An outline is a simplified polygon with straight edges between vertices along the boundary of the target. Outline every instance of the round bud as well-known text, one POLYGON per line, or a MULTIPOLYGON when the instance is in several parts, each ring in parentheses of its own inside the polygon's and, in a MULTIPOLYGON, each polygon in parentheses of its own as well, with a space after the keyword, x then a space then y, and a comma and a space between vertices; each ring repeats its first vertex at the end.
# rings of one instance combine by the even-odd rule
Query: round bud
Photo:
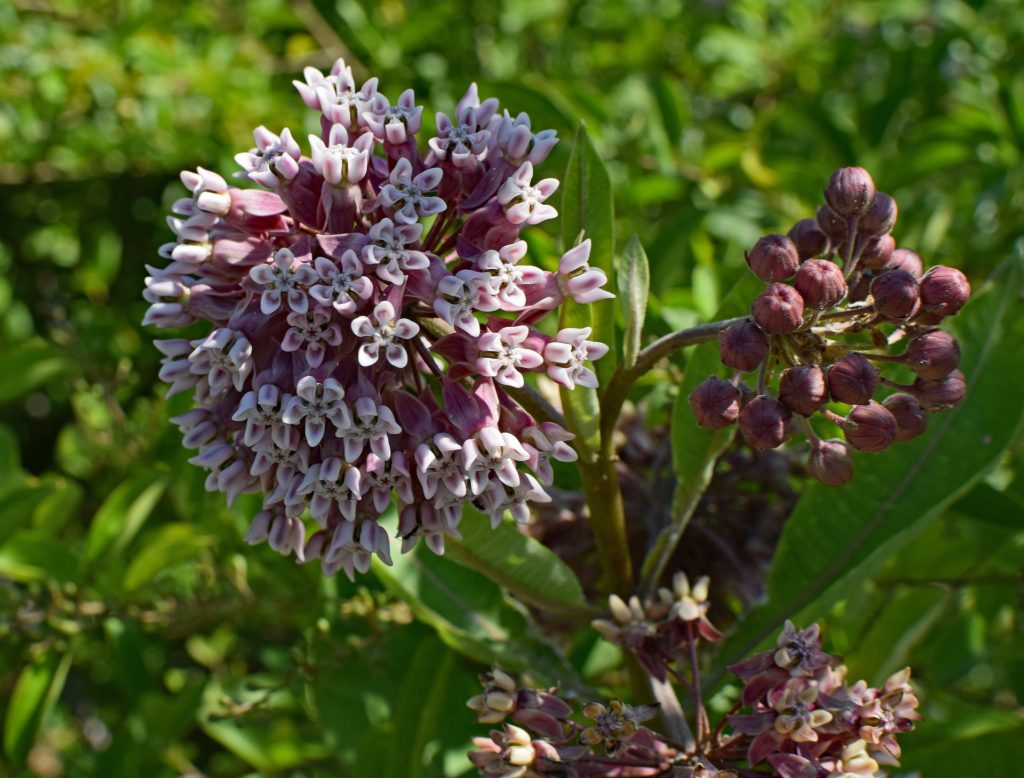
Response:
POLYGON ((928 415, 912 395, 904 393, 898 393, 890 396, 883 401, 883 406, 896 418, 897 428, 896 441, 906 441, 912 439, 924 433, 928 423, 928 415))
POLYGON ((846 356, 829 366, 827 373, 828 388, 832 398, 840 402, 855 405, 865 405, 869 403, 878 385, 879 379, 878 371, 868 359, 856 352, 846 356))
POLYGON ((689 395, 689 400, 698 424, 702 427, 716 429, 728 426, 736 421, 740 410, 740 392, 733 384, 716 376, 711 376, 699 384, 689 395))
POLYGON ((776 234, 771 234, 761 237, 746 257, 747 262, 752 271, 763 280, 770 283, 783 280, 790 277, 796 272, 801 260, 796 247, 788 236, 776 234))
POLYGON ((813 309, 823 310, 832 307, 840 302, 846 294, 847 287, 843 273, 839 266, 828 260, 812 259, 801 265, 794 280, 794 287, 803 299, 806 306, 813 309))
POLYGON ((920 287, 921 302, 925 313, 935 316, 944 317, 956 314, 969 299, 971 291, 970 285, 963 273, 955 268, 939 265, 931 268, 921 280, 920 287))
POLYGON ((829 239, 832 246, 840 246, 847 235, 847 225, 845 220, 839 216, 826 205, 821 205, 816 212, 816 221, 819 227, 829 239))
POLYGON ((940 411, 952 408, 959 404, 963 399, 966 393, 966 380, 964 375, 960 370, 955 370, 943 379, 931 381, 918 378, 914 383, 911 391, 924 409, 931 411, 940 411))
POLYGON ((802 261, 825 254, 829 249, 829 238, 822 230, 815 219, 805 218, 797 222, 788 232, 788 236, 796 247, 800 260, 802 261))
POLYGON ((923 262, 920 256, 915 252, 909 249, 900 248, 893 251, 885 265, 883 270, 903 270, 913 275, 916 279, 920 279, 923 272, 923 262))
POLYGON ((811 475, 819 481, 830 486, 841 486, 848 482, 853 476, 853 465, 848 446, 842 441, 837 439, 819 440, 812 446, 808 462, 808 467, 811 475))
POLYGON ((828 391, 824 373, 820 368, 811 366, 797 366, 786 369, 781 375, 779 389, 779 400, 792 411, 803 416, 810 416, 817 412, 828 400, 828 391))
POLYGON ((755 321, 767 334, 783 334, 796 331, 803 324, 804 302, 801 296, 793 287, 784 284, 776 283, 770 285, 758 295, 752 306, 752 314, 755 321))
POLYGON ((883 192, 876 192, 874 199, 870 207, 860 219, 858 225, 858 232, 864 235, 879 236, 887 234, 892 230, 896 222, 898 210, 895 200, 889 195, 883 192))
POLYGON ((789 436, 789 428, 791 417, 790 411, 776 400, 765 395, 759 395, 748 402, 741 410, 739 416, 739 427, 743 437, 750 446, 759 449, 769 449, 779 447, 789 436))
POLYGON ((861 265, 866 268, 877 271, 885 269, 895 249, 895 240, 889 233, 872 239, 866 243, 861 253, 861 265))
POLYGON ((926 380, 938 380, 943 378, 959 366, 960 352, 958 341, 950 334, 941 330, 934 330, 911 340, 903 356, 905 364, 919 377, 926 380))
POLYGON ((763 331, 753 322, 749 320, 744 320, 731 325, 721 332, 719 337, 720 357, 723 364, 734 369, 746 372, 756 369, 763 361, 767 355, 769 348, 769 343, 763 331))
POLYGON ((908 318, 919 308, 919 291, 917 279, 911 274, 903 270, 889 270, 872 279, 870 292, 873 299, 875 310, 884 317, 895 320, 908 318))
POLYGON ((896 420, 892 413, 879 403, 873 401, 869 404, 854 407, 843 421, 842 426, 847 440, 853 447, 866 452, 880 452, 893 443, 897 436, 898 428, 896 420))
POLYGON ((876 192, 874 183, 869 173, 861 167, 848 167, 835 170, 824 190, 825 199, 832 211, 841 217, 858 218, 865 214, 871 206, 876 192))

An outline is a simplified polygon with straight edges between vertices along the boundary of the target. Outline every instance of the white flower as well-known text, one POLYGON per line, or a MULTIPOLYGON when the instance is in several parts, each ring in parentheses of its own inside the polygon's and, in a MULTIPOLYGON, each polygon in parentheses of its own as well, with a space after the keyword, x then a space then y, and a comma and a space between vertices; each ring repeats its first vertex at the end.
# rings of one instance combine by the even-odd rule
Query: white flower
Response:
POLYGON ((301 286, 308 286, 316 282, 317 274, 308 263, 297 263, 293 252, 285 247, 277 251, 270 262, 252 268, 249 273, 251 280, 265 288, 261 295, 261 311, 266 315, 270 315, 280 308, 282 301, 282 294, 286 295, 289 308, 295 313, 305 313, 308 309, 308 298, 305 292, 300 289, 301 286))
POLYGON ((364 494, 371 494, 375 511, 381 513, 387 509, 391 501, 391 491, 396 491, 401 502, 412 502, 413 496, 411 474, 404 454, 399 451, 393 453, 390 459, 386 461, 372 453, 368 454, 364 468, 364 494))
MULTIPOLYGON (((345 464, 339 457, 328 457, 320 463, 311 466, 296 490, 296 495, 309 495, 309 506, 310 514, 322 527, 326 526, 331 508, 335 505, 345 519, 352 520, 355 516, 356 506, 363 493, 361 473, 358 468, 345 464)), ((293 496, 289 495, 288 503, 293 503, 293 496)))
POLYGON ((370 340, 359 347, 358 360, 363 367, 369 367, 378 361, 381 348, 384 348, 387 361, 393 366, 400 369, 408 364, 408 356, 405 346, 398 341, 416 337, 420 330, 419 325, 409 319, 397 318, 394 308, 390 302, 382 301, 374 307, 372 317, 360 316, 352 320, 351 327, 355 335, 370 340))
POLYGON ((522 286, 539 283, 545 280, 545 273, 537 267, 521 266, 517 264, 526 254, 527 248, 525 241, 517 241, 496 251, 492 250, 485 251, 475 262, 476 269, 488 276, 490 281, 488 291, 499 300, 504 310, 520 310, 526 305, 526 296, 522 286))
POLYGON ((332 575, 340 569, 344 570, 349 579, 353 580, 356 571, 364 574, 368 572, 374 553, 386 564, 391 565, 390 543, 386 532, 374 521, 343 521, 336 527, 329 547, 323 552, 322 569, 326 575, 332 575))
POLYGON ((405 272, 426 269, 431 262, 424 252, 406 247, 420 240, 423 227, 419 224, 396 224, 389 218, 385 218, 371 227, 367 235, 367 243, 363 250, 363 257, 366 265, 374 265, 378 277, 389 283, 399 286, 405 282, 405 272))
POLYGON ((501 482, 513 488, 520 484, 520 475, 515 463, 529 460, 529 455, 515 436, 510 433, 501 431, 496 427, 485 427, 477 432, 475 436, 467 440, 463 445, 464 465, 473 495, 480 495, 486 487, 492 471, 501 482))
POLYGON ((362 453, 365 443, 369 442, 372 453, 382 460, 388 460, 391 456, 389 436, 400 434, 402 430, 389 407, 378 403, 368 397, 361 397, 355 400, 352 416, 347 426, 338 429, 337 436, 343 438, 345 460, 355 462, 362 453))
POLYGON ((515 387, 522 387, 525 382, 520 369, 533 369, 543 364, 543 357, 537 352, 521 345, 530 335, 529 327, 521 325, 504 328, 498 332, 486 332, 481 335, 478 342, 478 356, 476 366, 481 375, 492 377, 499 383, 515 387))
POLYGON ((597 378, 592 370, 585 366, 586 360, 595 360, 605 355, 609 349, 606 344, 587 340, 593 329, 589 327, 583 328, 566 328, 559 331, 554 340, 544 346, 544 360, 548 363, 547 374, 554 381, 570 389, 578 385, 590 388, 598 388, 597 378))
POLYGON ((271 434, 281 436, 286 428, 281 420, 281 414, 290 397, 286 394, 282 395, 276 385, 264 384, 257 390, 251 390, 243 396, 231 419, 235 421, 245 421, 246 425, 243 435, 243 442, 249 446, 255 446, 271 434))
POLYGON ((244 335, 229 328, 217 328, 206 339, 193 341, 194 349, 189 356, 191 373, 207 377, 211 395, 218 396, 227 392, 230 386, 234 386, 237 391, 241 391, 254 366, 251 344, 244 335))
POLYGON ((422 443, 416 448, 415 457, 417 475, 425 498, 430 499, 436 492, 440 482, 457 498, 467 495, 466 476, 463 466, 463 447, 449 433, 436 433, 429 443, 422 443))
POLYGON ((235 160, 245 172, 238 174, 266 187, 273 189, 293 180, 298 174, 301 151, 288 128, 283 129, 280 135, 276 135, 261 125, 255 129, 253 134, 256 147, 247 152, 243 152, 235 155, 235 160))
POLYGON ((522 435, 524 446, 530 455, 529 465, 543 483, 550 485, 553 481, 553 469, 550 463, 552 459, 564 462, 572 462, 577 460, 579 454, 568 444, 575 436, 554 422, 545 422, 540 425, 523 430, 522 435))
POLYGON ((315 168, 324 178, 325 182, 333 186, 349 186, 357 184, 365 177, 368 169, 370 154, 373 148, 374 140, 372 133, 360 134, 349 146, 349 134, 344 125, 335 123, 329 131, 327 144, 317 135, 309 135, 312 154, 311 158, 315 168))
POLYGON ((304 420, 306 440, 311 447, 317 446, 324 436, 328 419, 339 430, 345 429, 352 423, 348 408, 343 401, 345 394, 344 389, 336 379, 328 378, 322 383, 317 382, 315 377, 307 375, 298 381, 296 387, 296 395, 289 400, 282 414, 282 422, 295 426, 304 420))
POLYGON ((227 182, 219 174, 198 166, 197 172, 182 171, 180 175, 181 180, 185 187, 191 191, 195 208, 207 214, 222 215, 229 213, 231 206, 231 197, 228 191, 227 182))
POLYGON ((281 349, 286 352, 294 352, 304 347, 306 360, 310 367, 316 368, 323 362, 328 346, 337 347, 342 343, 342 332, 339 324, 330 322, 330 315, 323 309, 315 309, 302 313, 290 313, 286 319, 290 326, 281 342, 281 349))
POLYGON ((380 192, 380 203, 394 211, 394 220, 402 224, 414 224, 423 216, 433 215, 444 211, 448 206, 442 198, 426 194, 436 190, 441 180, 443 173, 440 168, 432 168, 424 171, 413 177, 411 163, 403 156, 395 165, 391 172, 388 183, 382 186, 380 192))
POLYGON ((372 282, 363 275, 363 267, 356 253, 348 249, 341 257, 340 267, 329 259, 322 257, 315 258, 314 265, 319 280, 309 288, 309 295, 321 305, 331 306, 339 313, 346 316, 351 315, 362 301, 369 298, 373 290, 372 282))
POLYGON ((559 183, 557 179, 551 178, 541 180, 536 185, 532 185, 533 165, 528 161, 522 163, 515 173, 502 184, 497 193, 498 202, 504 207, 506 219, 512 224, 537 224, 556 217, 558 211, 544 202, 556 191, 559 183))
POLYGON ((491 481, 481 496, 481 502, 486 513, 490 516, 492 528, 496 528, 501 522, 507 510, 518 523, 526 523, 529 519, 528 502, 548 503, 552 500, 535 477, 524 472, 522 481, 514 487, 503 483, 491 481))
POLYGON ((403 144, 421 129, 423 107, 415 105, 415 97, 413 89, 407 89, 400 96, 397 104, 392 105, 380 94, 372 109, 364 112, 362 118, 377 140, 395 145, 403 144))
POLYGON ((433 308, 436 314, 446 322, 474 337, 480 335, 480 323, 472 313, 476 310, 489 310, 482 301, 490 281, 490 276, 470 270, 462 270, 455 274, 443 277, 438 283, 433 308))

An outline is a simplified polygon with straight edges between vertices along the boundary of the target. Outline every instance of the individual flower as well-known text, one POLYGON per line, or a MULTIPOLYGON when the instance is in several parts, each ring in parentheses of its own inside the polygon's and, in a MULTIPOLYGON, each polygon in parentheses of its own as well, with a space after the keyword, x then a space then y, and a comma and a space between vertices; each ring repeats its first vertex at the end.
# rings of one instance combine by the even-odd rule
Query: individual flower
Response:
POLYGON ((285 299, 291 311, 304 314, 308 309, 308 297, 303 287, 308 287, 316 282, 317 278, 316 270, 307 263, 298 262, 292 251, 284 247, 275 253, 272 261, 252 268, 249 272, 250 279, 263 288, 260 299, 260 311, 267 316, 277 311, 285 299))
POLYGON ((344 124, 334 124, 329 130, 327 144, 317 135, 309 135, 313 164, 318 173, 322 175, 326 183, 332 186, 349 186, 357 184, 365 177, 368 169, 369 157, 374 145, 374 139, 372 135, 364 133, 355 138, 350 144, 349 134, 344 124))
POLYGON ((558 212, 545 202, 556 190, 559 182, 554 178, 543 179, 535 185, 531 183, 533 175, 533 164, 525 160, 513 175, 502 184, 497 193, 498 201, 504 208, 506 220, 515 225, 528 224, 534 225, 556 217, 558 212))
POLYGON ((324 257, 318 257, 313 261, 318 280, 309 288, 309 295, 319 304, 332 307, 342 316, 351 316, 373 292, 372 282, 363 275, 363 268, 355 251, 347 250, 337 262, 324 257))
POLYGON ((408 354, 405 345, 399 341, 413 339, 420 331, 419 325, 408 319, 398 317, 392 304, 386 300, 379 303, 374 307, 372 316, 359 316, 352 320, 351 327, 354 334, 369 341, 362 344, 359 349, 359 364, 365 367, 373 366, 379 358, 381 349, 384 348, 386 360, 393 366, 400 369, 408 365, 408 354))
POLYGON ((607 277, 602 269, 590 267, 589 262, 591 247, 591 239, 586 239, 565 253, 559 261, 557 279, 558 285, 566 296, 581 304, 590 303, 613 298, 613 294, 601 288, 607 283, 607 277))
POLYGON ((589 388, 597 388, 598 384, 596 374, 584 363, 601 358, 608 352, 609 348, 606 344, 588 340, 592 332, 592 328, 565 328, 557 332, 555 339, 544 346, 543 357, 547 367, 547 374, 555 382, 572 390, 577 384, 589 388))
POLYGON ((296 386, 296 395, 291 398, 285 407, 281 418, 284 423, 292 425, 303 424, 306 440, 310 446, 317 446, 324 437, 329 420, 337 430, 347 429, 351 424, 351 418, 348 407, 343 401, 345 390, 337 380, 330 378, 321 383, 311 374, 300 379, 296 386))
POLYGON ((243 170, 242 174, 253 182, 272 189, 285 185, 295 179, 299 172, 299 162, 301 158, 301 150, 288 128, 283 129, 280 135, 276 135, 261 125, 255 129, 253 135, 256 146, 248 152, 243 152, 235 155, 235 160, 243 170))
POLYGON ((397 162, 392 170, 388 181, 380 190, 380 202, 393 213, 394 220, 398 223, 408 225, 416 224, 421 217, 438 214, 446 210, 447 206, 443 199, 428 193, 437 189, 443 174, 441 168, 431 168, 413 176, 412 166, 408 159, 403 157, 397 162))
POLYGON ((505 327, 497 332, 486 332, 480 336, 477 345, 479 355, 476 361, 476 366, 481 375, 492 377, 499 383, 514 387, 523 387, 524 379, 520 370, 531 370, 543 364, 544 359, 539 353, 525 346, 530 334, 529 328, 523 324, 519 326, 505 327))

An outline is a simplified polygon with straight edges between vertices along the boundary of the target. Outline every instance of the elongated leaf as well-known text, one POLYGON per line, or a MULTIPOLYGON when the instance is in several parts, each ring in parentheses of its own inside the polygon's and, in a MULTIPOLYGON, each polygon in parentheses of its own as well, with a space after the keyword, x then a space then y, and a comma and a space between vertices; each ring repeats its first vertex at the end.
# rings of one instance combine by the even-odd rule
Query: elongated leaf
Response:
POLYGON ((627 243, 621 254, 616 256, 616 269, 617 293, 624 321, 623 352, 622 360, 626 367, 632 367, 635 363, 641 347, 642 334, 649 294, 650 274, 648 258, 639 237, 634 234, 627 243))
POLYGON ((213 539, 199 532, 196 526, 182 523, 166 525, 155 532, 149 540, 135 556, 126 571, 123 580, 123 586, 126 591, 136 590, 168 568, 194 558, 202 549, 210 545, 213 539))
POLYGON ((4 377, 0 384, 0 404, 6 403, 23 396, 72 369, 74 365, 72 361, 58 351, 50 344, 40 340, 33 340, 15 347, 0 355, 0 374, 4 377))
POLYGON ((1020 774, 1020 767, 1024 760, 1024 728, 1019 725, 1013 730, 994 732, 967 739, 946 741, 939 745, 918 751, 910 747, 902 760, 902 768, 929 778, 960 778, 967 775, 990 776, 1012 776, 1020 774))
POLYGON ((39 531, 23 530, 17 532, 0 547, 0 576, 23 582, 48 579, 73 582, 78 580, 79 574, 78 560, 65 543, 59 541, 48 533, 39 531))
POLYGON ((62 657, 49 652, 41 660, 24 668, 19 677, 9 701, 4 722, 4 751, 13 763, 22 765, 36 738, 40 726, 62 691, 71 662, 71 654, 66 654, 62 657))
MULTIPOLYGON (((731 441, 735 433, 734 425, 718 430, 709 430, 698 426, 688 400, 689 395, 697 385, 711 375, 728 375, 728 370, 720 362, 718 341, 715 339, 695 347, 689 357, 684 378, 674 404, 672 419, 671 436, 674 466, 677 482, 673 508, 673 521, 658 537, 645 559, 642 575, 649 587, 658 583, 648 579, 658 567, 663 567, 682 534, 700 498, 711 479, 715 462, 731 441)), ((762 282, 751 274, 744 273, 724 299, 714 318, 720 320, 742 315, 749 309, 750 302, 762 288, 762 282)))
POLYGON ((159 501, 167 485, 167 478, 149 473, 141 473, 126 481, 113 490, 95 514, 87 536, 84 555, 87 564, 92 565, 109 552, 117 553, 128 545, 146 521, 159 501))
POLYGON ((462 540, 447 540, 446 547, 453 558, 483 574, 529 604, 552 611, 585 610, 583 592, 575 573, 557 555, 537 541, 521 533, 512 522, 505 521, 492 531, 487 517, 467 508, 459 525, 462 540))
POLYGON ((551 645, 537 637, 525 615, 505 599, 499 587, 476 572, 445 558, 434 555, 421 544, 413 553, 396 556, 393 566, 386 566, 375 559, 373 571, 387 588, 407 602, 418 619, 434 628, 443 642, 455 650, 486 664, 498 664, 517 671, 529 670, 547 680, 559 679, 570 684, 575 677, 575 672, 561 654, 551 645))
POLYGON ((776 632, 784 620, 800 614, 800 621, 812 620, 843 594, 844 588, 863 581, 895 550, 915 536, 994 465, 1021 428, 1024 373, 1019 368, 1020 343, 1024 341, 1024 309, 1019 300, 1022 278, 1022 259, 1007 262, 955 321, 963 355, 962 369, 968 379, 967 397, 959 408, 931 418, 928 432, 919 439, 896 445, 880 455, 856 456, 854 480, 840 492, 818 484, 809 485, 784 529, 768 581, 768 603, 750 615, 726 644, 722 653, 722 664, 740 659, 776 632))

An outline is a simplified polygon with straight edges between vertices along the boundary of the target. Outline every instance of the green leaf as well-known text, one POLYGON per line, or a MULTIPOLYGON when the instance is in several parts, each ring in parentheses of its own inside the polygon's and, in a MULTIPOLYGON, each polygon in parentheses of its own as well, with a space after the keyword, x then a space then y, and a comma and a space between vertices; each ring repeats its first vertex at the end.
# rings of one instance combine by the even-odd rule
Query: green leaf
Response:
POLYGON ((109 553, 115 554, 123 550, 137 534, 156 506, 168 484, 167 478, 147 472, 135 475, 114 489, 99 508, 93 518, 86 541, 84 555, 86 564, 91 566, 109 553))
POLYGON ((808 485, 795 511, 786 523, 769 576, 767 605, 751 613, 724 646, 720 659, 723 665, 740 659, 777 632, 785 619, 798 616, 801 623, 815 619, 848 588, 862 582, 902 545, 913 538, 980 479, 998 461, 1022 426, 1022 407, 1018 399, 1024 395, 1024 372, 1019 369, 1019 344, 1024 341, 1024 311, 1019 301, 1024 261, 1019 258, 1005 264, 954 322, 963 355, 962 368, 969 386, 965 400, 957 409, 931 417, 928 433, 913 441, 898 444, 880 455, 856 456, 854 481, 840 492, 817 483, 808 485))
POLYGON ((17 532, 0 547, 0 575, 21 582, 50 579, 57 581, 77 581, 79 576, 78 560, 65 543, 42 531, 22 530, 17 532))
POLYGON ((20 453, 18 440, 14 433, 5 425, 0 425, 0 480, 6 479, 12 472, 20 469, 20 453))
MULTIPOLYGON (((564 248, 571 248, 582 233, 591 240, 590 266, 603 269, 612 279, 614 250, 613 197, 608 173, 581 122, 577 130, 574 146, 564 178, 560 213, 564 248)), ((601 387, 606 385, 618 363, 614 300, 608 300, 583 306, 567 299, 561 306, 559 327, 593 327, 592 339, 610 345, 610 352, 594 364, 601 387)), ((579 386, 574 390, 560 390, 569 428, 578 436, 577 444, 586 451, 596 451, 599 444, 599 416, 597 392, 579 386)))
POLYGON ((506 600, 498 586, 478 573, 443 557, 433 554, 420 543, 413 553, 396 556, 391 567, 374 559, 373 570, 385 587, 407 602, 417 619, 432 627, 444 643, 457 651, 486 664, 498 664, 516 671, 528 670, 546 680, 561 680, 570 684, 577 674, 556 649, 536 635, 525 614, 506 600))
POLYGON ((635 233, 627 243, 621 254, 616 257, 616 276, 618 297, 624 321, 623 350, 623 363, 628 369, 634 366, 641 347, 643 327, 648 300, 650 277, 648 258, 639 238, 635 233))
POLYGON ((193 559, 202 549, 213 543, 213 538, 200 533, 196 525, 179 523, 162 526, 133 558, 124 575, 123 586, 126 591, 135 591, 164 571, 178 564, 193 559))
MULTIPOLYGON (((689 357, 685 374, 674 403, 670 436, 677 484, 673 500, 673 519, 671 524, 662 530, 648 554, 643 565, 642 578, 651 586, 658 582, 647 580, 659 568, 663 569, 684 531, 701 496, 710 482, 717 459, 729 444, 735 434, 734 425, 717 431, 698 427, 688 400, 689 395, 697 385, 711 375, 728 375, 728 369, 721 364, 717 338, 694 347, 689 357)), ((749 308, 750 302, 763 287, 763 283, 752 274, 744 273, 726 296, 715 315, 715 320, 727 319, 744 314, 749 308)))
POLYGON ((4 751, 14 764, 22 765, 35 740, 40 727, 62 691, 71 662, 71 656, 68 652, 62 656, 48 652, 43 658, 23 669, 11 695, 4 721, 4 751))
POLYGON ((51 345, 41 340, 32 340, 16 346, 0 354, 0 374, 4 377, 0 385, 0 405, 21 397, 64 374, 74 367, 74 363, 51 345))
POLYGON ((1024 759, 1024 727, 1019 726, 1012 730, 991 733, 972 738, 946 741, 933 747, 916 750, 910 747, 902 760, 902 769, 930 778, 961 778, 968 775, 987 776, 1006 776, 1019 775, 1024 759))
POLYGON ((459 527, 462 540, 446 539, 446 550, 457 561, 483 574, 525 602, 543 609, 554 611, 585 611, 586 607, 581 586, 574 572, 556 554, 536 540, 520 532, 513 522, 504 521, 492 531, 488 518, 467 507, 464 511, 459 527))
POLYGON ((34 512, 49 494, 45 484, 38 479, 16 471, 0 482, 0 544, 11 536, 20 528, 25 527, 31 523, 34 512))

